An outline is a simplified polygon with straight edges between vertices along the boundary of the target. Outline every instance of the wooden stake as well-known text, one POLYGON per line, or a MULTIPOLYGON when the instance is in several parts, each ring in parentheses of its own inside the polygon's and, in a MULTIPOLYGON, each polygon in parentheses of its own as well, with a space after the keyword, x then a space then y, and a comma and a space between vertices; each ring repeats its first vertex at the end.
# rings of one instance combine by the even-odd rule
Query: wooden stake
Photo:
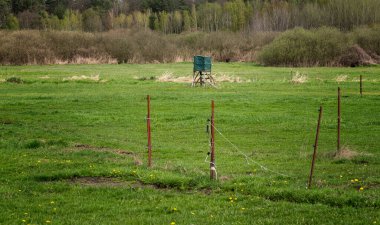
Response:
POLYGON ((211 115, 211 150, 210 167, 210 178, 211 180, 215 180, 216 179, 216 175, 215 158, 215 129, 214 124, 215 126, 214 119, 214 100, 212 100, 211 105, 212 110, 211 115))
POLYGON ((340 87, 338 87, 338 110, 337 127, 337 153, 341 152, 340 151, 340 136, 341 114, 341 94, 340 87))
POLYGON ((360 94, 362 98, 362 88, 363 90, 362 81, 362 75, 360 75, 360 94))
POLYGON ((312 161, 310 173, 308 184, 308 189, 310 189, 311 188, 313 172, 314 172, 314 168, 316 156, 317 149, 318 143, 319 134, 320 128, 320 124, 322 116, 322 106, 320 106, 319 112, 319 116, 318 120, 316 136, 315 140, 313 156, 312 161))
POLYGON ((150 112, 150 97, 151 96, 147 95, 147 128, 148 146, 148 167, 151 167, 152 163, 152 154, 151 137, 151 129, 150 112))

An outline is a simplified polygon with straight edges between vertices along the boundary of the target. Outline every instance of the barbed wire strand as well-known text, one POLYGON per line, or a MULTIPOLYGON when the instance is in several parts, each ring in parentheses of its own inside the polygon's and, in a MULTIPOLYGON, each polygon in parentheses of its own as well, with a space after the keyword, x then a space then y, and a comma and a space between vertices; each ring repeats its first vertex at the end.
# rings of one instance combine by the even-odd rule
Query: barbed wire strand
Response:
POLYGON ((286 177, 293 177, 289 175, 288 175, 272 170, 265 166, 255 161, 249 157, 244 153, 234 144, 214 126, 212 125, 217 132, 235 149, 240 155, 244 156, 246 160, 248 165, 250 165, 249 161, 250 161, 258 166, 265 171, 268 171, 273 173, 279 175, 286 177))

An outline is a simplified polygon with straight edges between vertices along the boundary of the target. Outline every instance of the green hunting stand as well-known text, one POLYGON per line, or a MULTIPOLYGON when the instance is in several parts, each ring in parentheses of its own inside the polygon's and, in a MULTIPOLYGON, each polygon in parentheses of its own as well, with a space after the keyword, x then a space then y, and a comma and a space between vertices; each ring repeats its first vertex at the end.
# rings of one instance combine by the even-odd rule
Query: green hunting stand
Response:
POLYGON ((211 57, 203 56, 194 56, 193 81, 191 86, 195 86, 199 84, 200 86, 204 86, 207 84, 209 84, 213 86, 215 85, 215 79, 212 77, 211 72, 211 57))

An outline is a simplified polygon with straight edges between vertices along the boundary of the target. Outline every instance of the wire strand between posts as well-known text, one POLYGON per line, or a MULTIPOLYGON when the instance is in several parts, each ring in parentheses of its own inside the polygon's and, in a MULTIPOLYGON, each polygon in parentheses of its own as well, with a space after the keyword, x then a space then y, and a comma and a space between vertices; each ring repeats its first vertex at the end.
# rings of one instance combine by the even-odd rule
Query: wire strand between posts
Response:
POLYGON ((272 170, 265 166, 255 161, 249 157, 244 153, 224 135, 214 126, 212 125, 217 132, 235 149, 240 155, 244 156, 248 165, 250 165, 250 161, 254 164, 258 166, 263 170, 271 172, 275 174, 280 175, 286 177, 292 177, 290 176, 285 174, 272 170))

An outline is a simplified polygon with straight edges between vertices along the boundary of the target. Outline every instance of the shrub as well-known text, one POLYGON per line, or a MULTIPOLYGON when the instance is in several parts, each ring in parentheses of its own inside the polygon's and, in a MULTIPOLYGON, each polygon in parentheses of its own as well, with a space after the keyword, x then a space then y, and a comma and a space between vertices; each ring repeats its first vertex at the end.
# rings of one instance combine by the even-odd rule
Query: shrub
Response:
POLYGON ((48 64, 53 62, 55 58, 54 53, 47 47, 47 43, 41 38, 41 33, 38 31, 17 31, 13 32, 5 32, 5 35, 0 35, 0 62, 3 64, 14 64, 18 65, 27 64, 48 64))
POLYGON ((364 27, 355 29, 353 33, 354 38, 356 43, 369 53, 380 55, 380 25, 375 25, 377 26, 369 27, 364 27))
POLYGON ((28 141, 25 145, 25 148, 30 149, 36 149, 41 147, 45 144, 42 141, 38 140, 32 140, 28 141))
POLYGON ((17 84, 23 83, 22 79, 17 77, 9 77, 11 78, 7 78, 6 81, 6 82, 11 83, 19 83, 17 84))
POLYGON ((338 60, 340 55, 350 47, 350 43, 347 36, 336 29, 323 27, 315 30, 307 30, 300 28, 298 28, 284 32, 270 44, 264 47, 259 56, 259 61, 266 65, 305 66, 312 66, 321 65, 319 66, 337 65, 338 60))

